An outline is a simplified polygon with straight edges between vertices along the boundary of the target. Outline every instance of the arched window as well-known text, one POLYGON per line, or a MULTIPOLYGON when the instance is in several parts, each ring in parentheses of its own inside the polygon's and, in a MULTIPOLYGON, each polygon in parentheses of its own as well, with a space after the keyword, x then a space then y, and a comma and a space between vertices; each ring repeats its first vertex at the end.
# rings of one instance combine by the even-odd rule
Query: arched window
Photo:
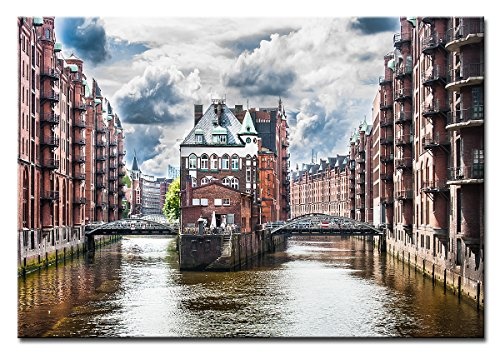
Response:
POLYGON ((197 156, 195 154, 191 154, 189 157, 189 169, 196 169, 197 167, 197 156))
POLYGON ((191 177, 191 181, 192 187, 197 187, 197 178, 193 177, 191 177))
POLYGON ((225 154, 225 155, 222 156, 222 169, 224 170, 228 170, 229 168, 229 156, 225 154))
POLYGON ((204 154, 201 157, 201 159, 200 163, 201 161, 200 168, 203 169, 208 169, 208 155, 204 154))
POLYGON ((209 183, 210 183, 211 179, 212 178, 203 177, 200 182, 200 185, 205 185, 209 183))
POLYGON ((218 158, 215 154, 211 156, 210 163, 210 169, 213 170, 217 170, 218 168, 218 158))
POLYGON ((234 189, 239 189, 239 182, 238 178, 234 177, 231 181, 231 187, 234 189))
POLYGON ((239 168, 239 159, 238 155, 234 154, 231 159, 231 166, 232 170, 238 170, 239 168))
POLYGON ((230 186, 231 182, 231 179, 227 177, 222 180, 222 184, 225 186, 230 186))

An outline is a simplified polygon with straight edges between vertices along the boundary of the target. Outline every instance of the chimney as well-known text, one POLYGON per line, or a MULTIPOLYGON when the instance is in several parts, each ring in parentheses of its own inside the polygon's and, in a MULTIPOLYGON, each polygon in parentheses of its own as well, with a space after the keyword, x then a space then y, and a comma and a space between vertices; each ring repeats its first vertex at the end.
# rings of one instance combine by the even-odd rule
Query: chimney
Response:
POLYGON ((203 115, 203 105, 201 104, 195 104, 194 107, 194 119, 195 125, 197 124, 203 115))

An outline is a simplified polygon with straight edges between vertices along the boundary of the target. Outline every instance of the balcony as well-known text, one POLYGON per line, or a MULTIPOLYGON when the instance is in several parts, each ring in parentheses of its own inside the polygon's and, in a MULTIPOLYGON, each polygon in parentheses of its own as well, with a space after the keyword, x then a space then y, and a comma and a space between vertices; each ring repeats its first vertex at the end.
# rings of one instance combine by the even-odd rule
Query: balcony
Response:
POLYGON ((383 145, 391 145, 393 142, 393 138, 392 136, 388 136, 386 137, 381 137, 380 140, 380 144, 383 145))
POLYGON ((449 110, 449 106, 446 104, 437 100, 433 100, 432 102, 425 104, 425 102, 422 106, 422 113, 423 117, 430 119, 434 119, 441 116, 444 118, 449 110))
POLYGON ((407 111, 401 112, 401 111, 396 113, 396 117, 395 122, 397 124, 403 124, 407 122, 411 122, 412 120, 412 116, 411 111, 407 111))
POLYGON ((109 165, 109 169, 112 170, 113 170, 117 169, 117 165, 114 163, 110 163, 109 165))
POLYGON ((107 146, 106 142, 99 141, 95 143, 96 148, 97 147, 101 147, 99 148, 105 147, 107 146))
POLYGON ((58 125, 60 122, 60 116, 54 113, 48 113, 41 115, 41 123, 43 124, 45 123, 51 125, 58 125))
POLYGON ((42 168, 47 169, 58 169, 59 167, 59 160, 51 158, 52 159, 44 159, 41 164, 42 168))
POLYGON ((365 194, 365 189, 366 188, 363 187, 359 188, 356 192, 357 195, 364 196, 365 194))
POLYGON ((431 87, 437 84, 444 86, 446 85, 447 75, 445 67, 437 65, 436 65, 429 69, 428 71, 422 72, 421 81, 422 81, 422 85, 425 86, 431 87))
POLYGON ((413 190, 411 189, 405 189, 397 191, 396 192, 396 199, 400 201, 409 200, 413 199, 413 190))
POLYGON ((409 78, 411 78, 412 73, 413 69, 411 64, 410 66, 410 63, 406 63, 408 64, 403 64, 395 67, 395 76, 397 80, 402 80, 408 77, 409 78))
POLYGON ((391 74, 390 77, 386 78, 385 76, 380 76, 379 79, 379 84, 380 86, 392 84, 392 81, 393 79, 391 74))
POLYGON ((82 102, 78 103, 75 103, 75 105, 73 107, 74 110, 82 111, 86 111, 87 107, 86 103, 82 102))
POLYGON ((85 204, 86 204, 86 199, 85 197, 82 197, 78 198, 74 198, 73 203, 78 205, 85 204))
POLYGON ((106 187, 106 185, 102 182, 97 182, 96 184, 96 188, 99 189, 105 189, 106 187))
POLYGON ((110 139, 109 145, 112 146, 117 146, 117 141, 116 139, 112 139, 111 141, 110 139))
POLYGON ((446 89, 457 91, 462 87, 466 86, 479 85, 483 83, 484 79, 484 63, 471 63, 467 64, 463 64, 459 67, 449 70, 448 84, 446 85, 446 89))
POLYGON ((73 123, 73 127, 78 128, 86 128, 86 122, 82 119, 78 119, 80 120, 75 120, 73 123))
POLYGON ((389 127, 393 125, 393 120, 392 116, 388 117, 382 117, 380 121, 380 126, 383 127, 389 127))
POLYGON ((446 129, 451 130, 456 130, 466 128, 481 126, 484 124, 484 105, 476 105, 478 106, 471 107, 464 109, 456 111, 448 112, 448 119, 446 129))
POLYGON ((109 208, 113 210, 117 209, 118 207, 118 205, 114 203, 110 203, 112 204, 109 204, 109 208))
POLYGON ((82 74, 78 72, 75 72, 71 74, 71 78, 73 82, 78 83, 82 83, 83 79, 82 74))
POLYGON ((52 148, 58 147, 60 143, 60 142, 59 138, 54 135, 50 135, 46 136, 42 136, 41 139, 40 143, 43 145, 48 146, 52 148))
POLYGON ((380 109, 381 111, 392 110, 393 108, 393 102, 389 100, 388 101, 382 102, 380 104, 380 109))
POLYGON ((432 33, 432 34, 423 38, 422 43, 421 49, 423 54, 429 55, 433 54, 437 49, 443 49, 445 48, 446 40, 444 35, 441 35, 441 36, 436 33, 432 33))
POLYGON ((409 43, 411 40, 411 32, 407 33, 398 33, 394 34, 393 39, 393 43, 394 47, 400 49, 403 44, 405 43, 409 43))
POLYGON ((117 177, 113 175, 110 175, 108 178, 109 181, 112 182, 116 181, 117 179, 117 177))
POLYGON ((60 76, 60 75, 55 69, 45 68, 41 68, 40 74, 42 80, 46 78, 47 78, 50 80, 59 80, 60 76))
POLYGON ((360 164, 364 164, 365 162, 365 158, 364 156, 360 156, 355 159, 356 163, 360 164))
POLYGON ((73 140, 73 144, 76 145, 86 145, 86 140, 83 138, 76 138, 73 140))
POLYGON ((387 164, 392 163, 392 162, 394 159, 393 154, 388 154, 390 155, 381 155, 380 157, 380 161, 385 164, 387 164))
POLYGON ((45 201, 49 201, 53 202, 54 201, 59 200, 59 192, 57 191, 51 190, 49 191, 42 191, 40 197, 41 200, 45 201))
POLYGON ((384 174, 380 174, 380 179, 384 181, 385 182, 389 182, 393 180, 393 175, 392 173, 388 174, 390 173, 382 173, 384 174))
POLYGON ((448 151, 447 146, 450 145, 450 140, 449 142, 448 134, 440 134, 437 132, 435 133, 429 133, 425 135, 422 139, 422 144, 423 148, 427 150, 431 150, 435 148, 444 148, 448 151))
POLYGON ((395 145, 398 146, 402 146, 411 144, 413 141, 413 136, 408 134, 409 135, 402 135, 398 137, 396 137, 395 141, 395 145))
POLYGON ((49 101, 53 103, 58 102, 59 102, 59 94, 54 92, 53 90, 49 90, 45 91, 42 91, 40 97, 41 95, 41 101, 49 101))
POLYGON ((102 168, 98 168, 97 170, 96 168, 96 173, 97 175, 101 175, 106 174, 106 170, 102 168))
POLYGON ((447 31, 447 42, 445 46, 446 49, 451 52, 457 51, 461 47, 467 45, 483 42, 484 38, 484 22, 482 19, 470 18, 463 18, 463 24, 456 27, 452 28, 447 31))
POLYGON ((446 181, 443 181, 437 180, 435 181, 423 182, 422 185, 421 191, 425 193, 432 194, 443 193, 447 193, 449 192, 449 188, 446 183, 446 181))
POLYGON ((110 151, 109 156, 112 158, 116 158, 117 157, 117 153, 113 151, 110 151))
POLYGON ((397 90, 396 89, 395 96, 395 101, 400 102, 406 100, 411 100, 412 94, 412 89, 410 88, 405 88, 397 90))
POLYGON ((400 170, 405 169, 411 169, 413 165, 413 161, 412 158, 396 158, 395 161, 395 168, 400 170))
POLYGON ((107 159, 107 155, 97 155, 96 158, 97 161, 106 161, 107 159))
POLYGON ((107 209, 108 204, 105 202, 99 202, 101 203, 96 203, 96 207, 99 208, 103 209, 107 209))
POLYGON ((83 173, 78 173, 80 174, 75 174, 73 177, 74 180, 85 180, 86 175, 83 173))
POLYGON ((74 155, 73 162, 78 163, 85 163, 86 159, 85 155, 74 155))
POLYGON ((355 180, 355 174, 354 173, 350 173, 349 176, 349 180, 355 180))
POLYGON ((464 166, 456 168, 451 168, 448 170, 449 174, 447 184, 452 185, 462 185, 473 184, 484 183, 484 163, 476 163, 471 166, 464 166))

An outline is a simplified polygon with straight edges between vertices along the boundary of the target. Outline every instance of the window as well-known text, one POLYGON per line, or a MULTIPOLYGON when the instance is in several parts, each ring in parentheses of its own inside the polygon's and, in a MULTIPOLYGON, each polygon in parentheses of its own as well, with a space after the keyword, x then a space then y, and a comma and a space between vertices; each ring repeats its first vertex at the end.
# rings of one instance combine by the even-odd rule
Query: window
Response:
POLYGON ((230 204, 230 199, 228 198, 223 198, 222 201, 222 205, 227 206, 231 205, 230 204))
POLYGON ((472 178, 483 178, 484 176, 484 150, 480 149, 474 149, 473 152, 473 159, 472 174, 472 178))
POLYGON ((233 178, 231 181, 231 187, 234 189, 239 189, 239 182, 238 178, 233 178))
POLYGON ((214 205, 217 206, 222 206, 222 199, 214 199, 214 205))
POLYGON ((225 186, 230 186, 231 182, 231 179, 227 177, 222 180, 222 184, 225 186))
POLYGON ((217 155, 213 155, 211 156, 210 165, 210 169, 215 170, 219 169, 218 168, 218 160, 217 155))
POLYGON ((201 157, 201 163, 200 168, 203 169, 208 169, 208 155, 204 154, 201 157))
POLYGON ((192 154, 189 157, 189 169, 196 169, 197 167, 197 159, 196 155, 192 154))
POLYGON ((246 182, 251 182, 251 170, 252 169, 248 168, 246 170, 246 182))
POLYGON ((207 184, 210 183, 211 179, 212 178, 203 177, 200 182, 201 187, 202 186, 207 184))
POLYGON ((227 214, 227 224, 234 224, 234 214, 227 214))
POLYGON ((197 198, 193 198, 192 200, 192 204, 193 206, 197 206, 200 205, 200 199, 197 198))
POLYGON ((229 168, 229 156, 227 155, 223 155, 222 158, 222 169, 224 170, 228 170, 229 168))
POLYGON ((208 206, 208 199, 206 198, 201 198, 200 201, 201 206, 208 206))
POLYGON ((191 177, 192 188, 193 187, 197 187, 197 178, 193 177, 191 177))
POLYGON ((203 143, 203 135, 201 134, 196 134, 195 136, 195 140, 197 144, 199 144, 203 143))
POLYGON ((51 39, 51 34, 50 29, 46 29, 45 32, 45 39, 51 39))
POLYGON ((231 161, 231 168, 234 170, 238 170, 239 168, 239 159, 238 155, 233 155, 231 161))

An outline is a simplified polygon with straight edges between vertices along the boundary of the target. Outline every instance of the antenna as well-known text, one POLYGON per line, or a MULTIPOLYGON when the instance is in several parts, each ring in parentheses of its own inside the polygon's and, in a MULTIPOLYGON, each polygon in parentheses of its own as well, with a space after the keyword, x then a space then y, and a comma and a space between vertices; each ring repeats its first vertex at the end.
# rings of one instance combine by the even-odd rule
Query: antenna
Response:
POLYGON ((247 97, 247 112, 249 109, 249 100, 247 97))

